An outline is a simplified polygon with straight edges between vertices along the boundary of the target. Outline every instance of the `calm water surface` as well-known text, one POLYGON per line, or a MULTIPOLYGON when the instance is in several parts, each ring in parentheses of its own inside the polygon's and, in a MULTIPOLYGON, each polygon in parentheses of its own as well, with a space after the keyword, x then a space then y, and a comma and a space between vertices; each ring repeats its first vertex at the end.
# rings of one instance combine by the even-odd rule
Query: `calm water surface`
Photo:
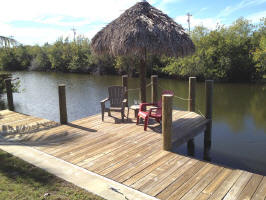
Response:
MULTIPOLYGON (((215 83, 214 88, 213 120, 212 137, 212 144, 210 154, 211 162, 220 164, 234 168, 238 168, 266 175, 266 85, 246 84, 233 84, 215 83)), ((70 121, 76 120, 91 115, 96 114, 100 112, 100 101, 107 96, 107 87, 111 85, 121 85, 121 76, 97 76, 78 74, 48 73, 31 72, 16 72, 12 75, 21 79, 21 93, 14 94, 15 111, 35 116, 52 120, 59 121, 58 108, 58 96, 57 85, 62 83, 66 85, 68 117, 70 121)), ((183 81, 159 79, 159 83, 160 87, 174 91, 176 95, 187 98, 188 94, 188 83, 183 81)), ((204 113, 205 108, 204 101, 204 83, 197 83, 197 109, 204 113)), ((195 158, 203 159, 203 133, 195 138, 195 158)), ((187 103, 175 98, 174 106, 184 111, 187 107, 187 103)), ((175 151, 181 154, 187 155, 187 149, 186 144, 174 148, 175 151)), ((129 102, 133 105, 134 99, 138 99, 138 91, 133 91, 129 93, 129 102)), ((129 88, 134 88, 138 87, 138 79, 134 78, 129 78, 129 88)), ((146 92, 150 100, 150 88, 146 92)))

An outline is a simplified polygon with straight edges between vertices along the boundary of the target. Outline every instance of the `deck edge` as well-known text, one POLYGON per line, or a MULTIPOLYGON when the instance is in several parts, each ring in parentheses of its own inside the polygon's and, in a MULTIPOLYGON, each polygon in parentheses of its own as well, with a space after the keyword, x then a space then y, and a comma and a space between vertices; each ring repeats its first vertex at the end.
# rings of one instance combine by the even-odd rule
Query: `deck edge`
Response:
POLYGON ((148 195, 139 191, 117 182, 87 170, 76 165, 74 165, 63 160, 50 155, 31 147, 19 145, 15 145, 6 141, 6 144, 0 144, 0 149, 1 149, 23 160, 47 171, 69 182, 90 192, 102 197, 106 199, 124 199, 138 199, 157 200, 157 198, 148 195))

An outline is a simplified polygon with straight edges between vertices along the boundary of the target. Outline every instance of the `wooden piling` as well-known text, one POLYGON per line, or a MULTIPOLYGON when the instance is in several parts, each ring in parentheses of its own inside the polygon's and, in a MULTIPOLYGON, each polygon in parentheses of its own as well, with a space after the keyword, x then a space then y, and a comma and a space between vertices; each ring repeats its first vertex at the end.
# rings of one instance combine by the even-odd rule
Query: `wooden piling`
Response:
POLYGON ((206 80, 205 83, 205 87, 206 109, 205 115, 206 119, 210 119, 211 121, 212 117, 212 113, 213 101, 213 80, 206 80))
MULTIPOLYGON (((189 95, 188 100, 189 98, 188 105, 188 111, 193 112, 195 112, 195 108, 196 96, 196 77, 189 77, 189 95)), ((187 144, 189 150, 190 149, 191 149, 192 144, 194 144, 194 139, 190 139, 187 144)))
POLYGON ((190 156, 194 156, 195 154, 195 146, 194 139, 192 139, 188 141, 187 146, 187 154, 190 156))
POLYGON ((172 139, 172 109, 173 99, 173 95, 167 94, 166 94, 162 96, 162 127, 163 145, 163 149, 168 151, 171 150, 172 146, 171 137, 172 139))
POLYGON ((151 91, 152 103, 157 103, 158 101, 158 76, 156 75, 152 75, 151 78, 151 85, 152 83, 151 87, 151 91))
POLYGON ((65 85, 59 85, 58 88, 59 99, 59 103, 60 119, 60 123, 62 124, 66 124, 68 123, 67 116, 66 98, 65 85))
POLYGON ((122 86, 126 89, 125 93, 125 97, 127 100, 128 102, 128 75, 123 75, 122 78, 122 86))
POLYGON ((206 126, 206 129, 204 135, 204 145, 205 149, 209 150, 211 146, 211 135, 212 123, 212 119, 213 101, 213 80, 206 80, 205 83, 205 100, 206 106, 205 117, 206 119, 210 120, 206 126))
POLYGON ((11 79, 6 79, 5 82, 6 90, 7 94, 8 108, 9 110, 14 111, 14 107, 13 98, 12 88, 11 79))
POLYGON ((196 96, 196 77, 189 77, 189 98, 188 107, 188 111, 195 112, 195 104, 196 98, 195 100, 196 96))

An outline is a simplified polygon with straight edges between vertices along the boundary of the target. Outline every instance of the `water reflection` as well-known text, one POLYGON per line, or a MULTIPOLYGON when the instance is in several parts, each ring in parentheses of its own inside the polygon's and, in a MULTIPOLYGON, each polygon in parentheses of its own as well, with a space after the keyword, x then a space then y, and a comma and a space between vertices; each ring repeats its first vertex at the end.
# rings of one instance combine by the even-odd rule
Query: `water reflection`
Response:
MULTIPOLYGON (((254 122, 257 128, 263 129, 266 134, 266 125, 265 121, 266 117, 266 110, 265 106, 266 92, 265 86, 261 85, 251 84, 236 84, 214 83, 214 91, 213 110, 214 120, 224 122, 230 126, 232 132, 236 133, 240 133, 244 130, 245 126, 245 121, 247 117, 250 117, 254 122)), ((167 89, 173 90, 176 95, 186 98, 188 97, 188 82, 183 82, 172 80, 159 79, 159 83, 162 88, 167 89)), ((204 113, 205 109, 205 98, 204 83, 197 83, 196 92, 197 90, 196 99, 196 109, 204 113)), ((178 99, 174 99, 174 106, 175 106, 181 109, 187 109, 187 102, 178 99)), ((162 90, 160 87, 160 93, 162 90)))
MULTIPOLYGON (((175 151, 179 153, 187 155, 189 153, 197 158, 208 160, 234 167, 253 171, 266 175, 266 133, 266 108, 265 104, 266 94, 266 90, 265 85, 247 84, 234 84, 214 83, 213 116, 212 131, 211 133, 212 141, 204 141, 204 136, 207 132, 201 134, 194 139, 194 144, 190 146, 193 151, 189 152, 186 144, 176 147, 175 151)), ((66 89, 67 105, 69 120, 71 121, 95 114, 100 112, 100 106, 99 102, 107 96, 107 87, 111 85, 121 85, 121 76, 93 76, 82 74, 45 73, 37 72, 17 72, 14 77, 20 77, 21 86, 24 91, 18 94, 14 94, 14 102, 16 111, 35 116, 52 120, 59 121, 58 100, 58 92, 57 87, 60 82, 66 84, 66 89)), ((174 91, 175 95, 186 98, 188 97, 188 82, 173 80, 159 78, 159 94, 165 89, 174 91)), ((196 109, 204 113, 205 109, 205 96, 204 83, 197 83, 196 90, 196 109)), ((179 109, 186 110, 188 102, 174 98, 174 106, 179 109)), ((129 105, 133 104, 134 99, 138 99, 138 91, 129 91, 129 105)), ((139 87, 138 78, 129 78, 129 88, 135 88, 139 87)), ((147 88, 147 99, 150 100, 150 88, 147 88)), ((0 106, 5 106, 0 100, 0 106)))

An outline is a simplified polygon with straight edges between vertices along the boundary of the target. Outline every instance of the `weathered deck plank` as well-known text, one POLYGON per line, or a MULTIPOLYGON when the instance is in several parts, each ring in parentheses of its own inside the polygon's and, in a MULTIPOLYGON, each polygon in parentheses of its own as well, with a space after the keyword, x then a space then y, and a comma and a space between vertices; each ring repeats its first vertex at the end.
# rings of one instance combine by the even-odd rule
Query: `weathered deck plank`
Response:
MULTIPOLYGON (((101 121, 101 115, 96 115, 72 122, 67 125, 52 127, 45 130, 37 130, 32 133, 27 134, 23 133, 18 136, 10 134, 6 138, 12 138, 16 141, 32 147, 76 165, 141 191, 152 196, 162 199, 259 199, 265 199, 266 195, 266 177, 241 170, 235 170, 222 167, 166 151, 162 151, 161 126, 157 123, 151 123, 146 131, 143 130, 143 123, 136 127, 133 113, 130 113, 130 120, 123 123, 117 116, 106 117, 104 122, 101 121)), ((178 133, 186 133, 204 126, 208 121, 198 114, 186 111, 175 111, 173 113, 173 126, 178 133)), ((44 123, 50 121, 48 120, 9 111, 0 111, 0 135, 4 125, 15 128, 21 126, 31 126, 37 123, 44 123)))

